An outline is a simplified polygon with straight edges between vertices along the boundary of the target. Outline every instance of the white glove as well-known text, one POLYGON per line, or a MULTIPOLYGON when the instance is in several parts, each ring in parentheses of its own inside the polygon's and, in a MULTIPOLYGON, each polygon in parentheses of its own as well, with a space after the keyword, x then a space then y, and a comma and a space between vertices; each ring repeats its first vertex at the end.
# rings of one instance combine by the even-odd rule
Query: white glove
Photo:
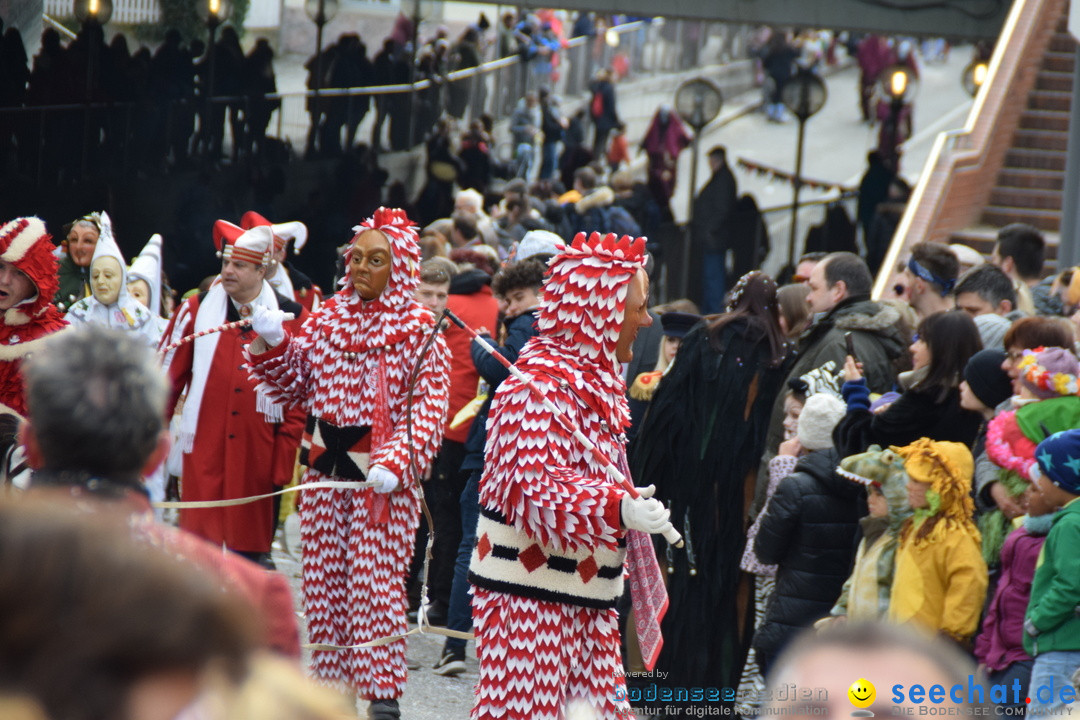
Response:
POLYGON ((255 305, 251 317, 251 325, 253 329, 266 343, 268 347, 273 347, 281 343, 285 337, 283 323, 289 315, 280 309, 271 309, 261 305, 255 305))
POLYGON ((392 492, 397 489, 400 483, 399 478, 391 471, 381 466, 377 465, 370 469, 366 479, 374 484, 373 488, 375 492, 384 494, 392 492))
POLYGON ((655 486, 651 485, 647 487, 638 489, 640 497, 635 499, 628 494, 623 496, 621 503, 621 513, 623 524, 628 528, 652 534, 664 533, 672 527, 669 521, 670 513, 659 500, 652 498, 655 491, 655 486))

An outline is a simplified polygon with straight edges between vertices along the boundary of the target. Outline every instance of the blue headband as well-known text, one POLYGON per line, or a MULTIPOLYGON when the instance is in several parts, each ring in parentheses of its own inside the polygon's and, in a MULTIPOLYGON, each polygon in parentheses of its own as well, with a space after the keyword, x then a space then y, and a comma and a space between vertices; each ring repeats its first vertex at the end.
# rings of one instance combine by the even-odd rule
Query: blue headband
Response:
POLYGON ((941 293, 942 297, 948 296, 951 292, 956 282, 956 279, 945 280, 937 276, 919 263, 912 256, 908 261, 907 266, 910 271, 919 278, 929 283, 934 284, 942 288, 941 293))

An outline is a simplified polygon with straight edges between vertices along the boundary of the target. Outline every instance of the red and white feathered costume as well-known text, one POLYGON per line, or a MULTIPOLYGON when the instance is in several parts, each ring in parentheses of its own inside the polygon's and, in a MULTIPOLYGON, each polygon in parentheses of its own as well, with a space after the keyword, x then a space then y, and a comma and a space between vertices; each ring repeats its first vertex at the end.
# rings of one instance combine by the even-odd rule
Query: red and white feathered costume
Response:
POLYGON ((68 326, 62 315, 51 302, 59 287, 58 266, 50 236, 43 221, 35 217, 22 217, 0 225, 0 259, 16 268, 32 282, 36 290, 35 294, 17 305, 6 310, 0 317, 0 402, 22 415, 26 414, 23 379, 20 371, 22 360, 39 347, 43 338, 68 326))
MULTIPOLYGON (((560 720, 577 704, 585 704, 598 720, 632 717, 622 678, 616 603, 623 591, 623 566, 626 550, 619 508, 624 492, 522 382, 512 376, 500 386, 491 409, 484 472, 479 486, 481 509, 469 576, 474 588, 473 613, 481 672, 472 720, 560 720)), ((644 242, 594 234, 587 240, 582 233, 552 262, 538 319, 539 333, 524 348, 516 364, 613 463, 622 458, 629 415, 624 382, 615 353, 630 281, 643 262, 644 242)))
MULTIPOLYGON (((405 580, 419 518, 417 478, 426 472, 440 444, 448 406, 449 354, 443 338, 437 337, 421 367, 409 401, 409 376, 434 325, 431 313, 412 298, 419 281, 420 254, 416 229, 402 211, 382 208, 356 230, 378 229, 389 241, 393 256, 389 280, 382 294, 374 300, 362 301, 351 284, 327 300, 304 324, 300 332, 265 352, 249 356, 250 372, 278 397, 309 412, 301 461, 308 466, 302 482, 363 479, 366 468, 381 465, 398 476, 402 485, 387 496, 368 490, 321 489, 303 492, 300 509, 303 550, 303 585, 310 642, 347 647, 407 630, 405 580), (406 417, 411 411, 411 432, 406 417)), ((315 673, 324 680, 357 691, 365 700, 399 698, 407 681, 404 640, 375 648, 343 651, 314 651, 312 662, 315 673)))

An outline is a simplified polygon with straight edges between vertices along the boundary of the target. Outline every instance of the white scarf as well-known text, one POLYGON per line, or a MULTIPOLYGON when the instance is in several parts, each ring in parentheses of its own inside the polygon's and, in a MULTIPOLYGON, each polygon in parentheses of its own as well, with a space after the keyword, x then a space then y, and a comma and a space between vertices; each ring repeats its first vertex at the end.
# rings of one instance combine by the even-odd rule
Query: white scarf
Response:
POLYGON ((281 296, 291 300, 295 300, 295 292, 289 275, 286 268, 283 263, 276 264, 276 271, 272 277, 268 277, 267 280, 270 284, 281 296))
MULTIPOLYGON (((215 332, 198 338, 194 341, 192 375, 182 413, 180 431, 180 444, 185 454, 192 450, 207 379, 221 333, 215 332)), ((230 299, 218 278, 207 292, 200 304, 194 321, 194 334, 225 324, 227 306, 230 299)), ((282 421, 282 408, 280 404, 268 399, 262 391, 257 392, 256 409, 263 414, 266 422, 277 423, 282 421)), ((277 311, 278 304, 274 289, 264 279, 260 295, 250 304, 263 306, 277 311)))

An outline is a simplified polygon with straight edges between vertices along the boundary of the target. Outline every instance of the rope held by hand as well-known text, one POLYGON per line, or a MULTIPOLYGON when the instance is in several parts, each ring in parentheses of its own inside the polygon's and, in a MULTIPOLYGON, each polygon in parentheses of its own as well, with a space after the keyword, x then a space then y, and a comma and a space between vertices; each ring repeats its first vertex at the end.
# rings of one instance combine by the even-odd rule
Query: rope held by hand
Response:
MULTIPOLYGON (((158 351, 159 355, 163 356, 176 349, 182 345, 208 335, 226 331, 246 325, 251 325, 251 317, 239 320, 230 322, 185 336, 158 351)), ((285 313, 283 316, 283 321, 290 321, 295 319, 295 315, 291 313, 285 313)))

